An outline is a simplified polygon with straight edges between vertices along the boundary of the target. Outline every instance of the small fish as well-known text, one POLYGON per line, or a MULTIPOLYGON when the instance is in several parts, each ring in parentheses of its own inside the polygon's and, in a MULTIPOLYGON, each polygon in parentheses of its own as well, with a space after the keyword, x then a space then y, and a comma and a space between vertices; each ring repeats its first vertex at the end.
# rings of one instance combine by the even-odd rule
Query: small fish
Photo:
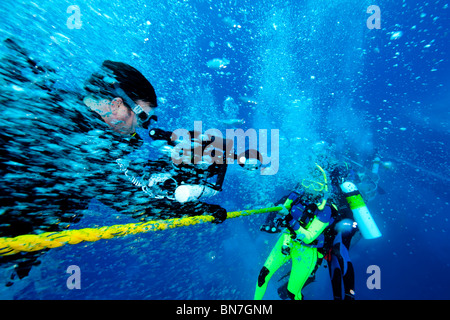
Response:
POLYGON ((403 33, 402 31, 398 31, 393 33, 392 34, 390 38, 390 40, 396 40, 402 37, 403 33))
POLYGON ((226 25, 231 28, 241 28, 241 25, 236 21, 230 17, 226 17, 222 19, 222 22, 226 25))
POLYGON ((223 59, 215 58, 216 59, 209 60, 207 63, 207 67, 209 68, 218 70, 219 69, 226 68, 230 61, 224 58, 223 59))
POLYGON ((241 102, 245 103, 251 105, 249 104, 255 105, 259 103, 256 100, 256 99, 250 97, 242 96, 238 98, 241 102))

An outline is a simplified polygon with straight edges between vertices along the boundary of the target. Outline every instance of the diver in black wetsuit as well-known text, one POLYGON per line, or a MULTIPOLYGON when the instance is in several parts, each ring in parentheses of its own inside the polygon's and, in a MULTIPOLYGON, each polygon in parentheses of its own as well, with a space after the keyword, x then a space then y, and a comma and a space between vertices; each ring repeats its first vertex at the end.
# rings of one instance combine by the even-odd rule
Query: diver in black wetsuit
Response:
MULTIPOLYGON (((13 52, 0 59, 0 81, 4 84, 0 89, 0 101, 5 110, 0 114, 0 200, 2 204, 0 216, 0 237, 14 237, 20 235, 64 230, 80 219, 89 202, 94 198, 117 211, 145 219, 168 218, 189 215, 211 214, 216 217, 216 224, 226 219, 226 210, 217 205, 195 202, 180 203, 169 197, 152 197, 141 192, 141 188, 148 190, 159 185, 158 179, 148 179, 142 186, 131 180, 130 176, 142 178, 141 172, 152 168, 151 174, 164 173, 164 168, 173 167, 173 163, 164 159, 154 162, 142 159, 125 163, 128 155, 140 149, 144 144, 142 134, 148 134, 146 130, 154 118, 154 110, 157 106, 156 94, 150 82, 137 70, 127 64, 105 60, 98 71, 92 74, 85 84, 85 95, 54 89, 54 70, 31 59, 25 49, 14 40, 8 39, 3 43, 13 52)), ((227 167, 211 165, 207 170, 195 170, 191 173, 182 166, 176 169, 172 179, 178 184, 196 182, 220 191, 227 167), (214 183, 205 181, 217 177, 214 183)), ((27 276, 33 264, 38 264, 37 259, 44 251, 0 257, 0 265, 13 262, 17 264, 12 277, 22 278, 27 276)), ((170 191, 170 184, 165 191, 170 191)))
POLYGON ((349 251, 352 239, 356 234, 358 235, 356 241, 358 241, 360 237, 359 231, 354 220, 353 214, 346 199, 339 186, 342 183, 352 178, 354 173, 347 163, 340 163, 330 169, 332 186, 338 209, 334 222, 327 230, 324 251, 324 258, 327 262, 332 286, 334 300, 355 300, 355 278, 353 265, 349 255, 349 251))

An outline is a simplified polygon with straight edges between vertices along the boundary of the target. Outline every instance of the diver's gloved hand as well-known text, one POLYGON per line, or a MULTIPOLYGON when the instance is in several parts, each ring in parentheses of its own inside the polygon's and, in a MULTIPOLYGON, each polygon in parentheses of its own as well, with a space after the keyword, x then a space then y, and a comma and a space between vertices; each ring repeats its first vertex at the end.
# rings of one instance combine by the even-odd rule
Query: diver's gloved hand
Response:
POLYGON ((165 141, 170 145, 175 145, 174 141, 172 139, 172 132, 161 130, 163 129, 155 128, 151 128, 149 131, 149 136, 154 140, 161 140, 165 141))
POLYGON ((211 208, 211 214, 215 219, 211 222, 217 224, 221 223, 226 220, 227 216, 227 211, 223 208, 218 205, 212 205, 211 208))
POLYGON ((289 210, 283 205, 282 204, 282 209, 279 211, 278 212, 279 215, 283 216, 287 216, 289 214, 289 210))

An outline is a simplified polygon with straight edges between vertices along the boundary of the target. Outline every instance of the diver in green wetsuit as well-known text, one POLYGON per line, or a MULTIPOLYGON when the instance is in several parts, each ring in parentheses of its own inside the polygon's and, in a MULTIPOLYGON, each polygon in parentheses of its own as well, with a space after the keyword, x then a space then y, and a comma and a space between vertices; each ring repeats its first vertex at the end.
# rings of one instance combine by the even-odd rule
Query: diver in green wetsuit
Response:
POLYGON ((260 272, 257 283, 254 298, 256 300, 261 300, 265 293, 269 281, 274 273, 285 263, 292 259, 292 266, 289 280, 287 288, 287 294, 291 299, 302 300, 302 295, 301 291, 308 278, 315 267, 318 260, 324 256, 317 251, 324 245, 324 236, 323 232, 332 221, 332 213, 335 209, 334 206, 328 203, 327 195, 328 191, 326 174, 322 168, 316 164, 323 178, 323 183, 311 180, 302 180, 303 190, 299 192, 293 191, 288 197, 284 203, 284 208, 278 213, 283 216, 282 220, 286 228, 275 245, 260 272))

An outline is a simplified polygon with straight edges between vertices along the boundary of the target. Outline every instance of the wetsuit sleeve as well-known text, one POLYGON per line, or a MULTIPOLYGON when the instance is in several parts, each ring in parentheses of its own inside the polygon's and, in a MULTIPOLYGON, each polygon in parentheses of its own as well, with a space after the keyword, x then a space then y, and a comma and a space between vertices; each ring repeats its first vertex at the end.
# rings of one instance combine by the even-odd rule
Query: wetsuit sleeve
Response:
POLYGON ((222 187, 226 174, 227 169, 227 165, 225 162, 224 164, 215 165, 211 165, 214 166, 214 167, 210 173, 209 171, 208 179, 213 178, 211 177, 217 176, 215 182, 213 183, 207 183, 207 185, 213 189, 218 191, 222 191, 222 187))
POLYGON ((294 191, 290 193, 285 200, 283 206, 287 208, 287 209, 291 209, 294 201, 296 199, 300 196, 299 195, 297 192, 294 191))
POLYGON ((331 217, 331 208, 327 205, 321 212, 320 210, 306 229, 300 226, 299 229, 296 230, 297 238, 303 241, 304 243, 309 244, 315 240, 325 229, 329 224, 331 217))
POLYGON ((299 227, 299 229, 295 231, 297 235, 297 238, 304 242, 304 243, 309 244, 315 240, 325 229, 329 224, 328 222, 323 222, 316 216, 307 229, 303 228, 304 227, 299 227))

